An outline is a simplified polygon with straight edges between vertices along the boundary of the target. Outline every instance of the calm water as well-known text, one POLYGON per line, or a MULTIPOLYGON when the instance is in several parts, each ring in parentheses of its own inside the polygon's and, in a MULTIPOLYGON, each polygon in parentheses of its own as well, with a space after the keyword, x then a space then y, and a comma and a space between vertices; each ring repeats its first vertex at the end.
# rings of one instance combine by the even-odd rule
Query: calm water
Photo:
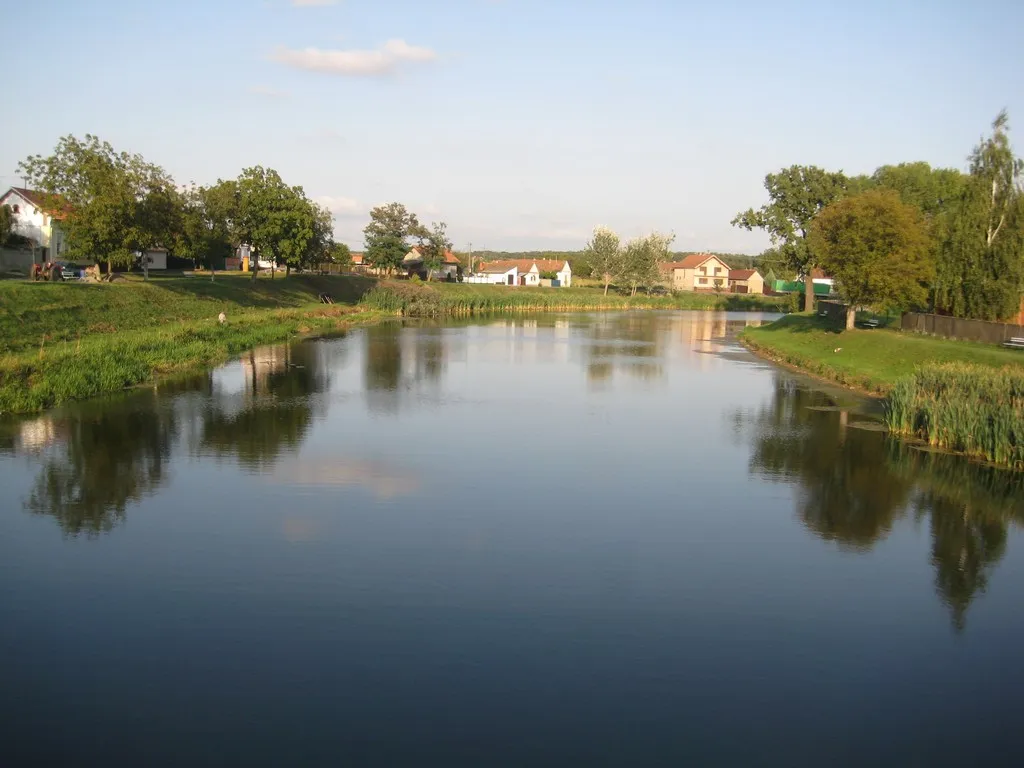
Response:
POLYGON ((0 765, 930 765, 1021 764, 1020 724, 1024 709, 1024 551, 1021 477, 894 444, 878 429, 873 405, 757 361, 734 343, 734 334, 761 314, 556 315, 454 326, 377 327, 335 339, 262 350, 199 379, 0 427, 0 765))

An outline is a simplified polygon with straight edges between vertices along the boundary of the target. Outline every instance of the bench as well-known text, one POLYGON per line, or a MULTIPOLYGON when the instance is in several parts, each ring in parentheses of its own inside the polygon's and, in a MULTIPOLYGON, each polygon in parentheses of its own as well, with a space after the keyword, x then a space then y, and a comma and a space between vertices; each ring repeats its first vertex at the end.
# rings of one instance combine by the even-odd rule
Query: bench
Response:
POLYGON ((1020 337, 1013 337, 1008 340, 1003 342, 1001 346, 1008 348, 1020 349, 1024 349, 1024 338, 1020 337))

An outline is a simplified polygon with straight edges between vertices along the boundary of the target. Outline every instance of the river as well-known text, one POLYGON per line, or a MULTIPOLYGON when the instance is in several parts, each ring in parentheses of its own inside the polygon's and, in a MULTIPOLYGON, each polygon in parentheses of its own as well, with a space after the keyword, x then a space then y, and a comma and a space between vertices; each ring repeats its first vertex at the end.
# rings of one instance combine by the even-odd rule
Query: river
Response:
POLYGON ((897 443, 879 429, 878 405, 753 358, 734 339, 743 326, 771 319, 762 314, 667 312, 530 316, 447 324, 380 325, 341 336, 258 350, 205 375, 0 425, 0 752, 3 765, 787 765, 1019 765, 1018 728, 1024 705, 1024 550, 1021 476, 897 443))

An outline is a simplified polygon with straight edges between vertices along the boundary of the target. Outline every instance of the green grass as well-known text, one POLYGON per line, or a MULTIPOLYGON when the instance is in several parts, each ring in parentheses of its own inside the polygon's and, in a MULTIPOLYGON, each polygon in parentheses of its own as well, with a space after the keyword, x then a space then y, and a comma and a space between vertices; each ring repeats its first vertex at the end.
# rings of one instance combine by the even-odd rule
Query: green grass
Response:
POLYGON ((951 340, 885 329, 863 330, 836 332, 828 323, 810 315, 788 315, 769 325, 747 329, 742 337, 749 346, 775 360, 796 366, 818 376, 849 386, 879 394, 887 394, 901 378, 912 375, 921 365, 935 363, 968 363, 983 367, 998 368, 1008 365, 1024 366, 1024 353, 986 344, 951 340))
POLYGON ((930 445, 982 458, 1016 468, 1024 468, 1024 366, 1007 366, 1001 369, 958 363, 946 363, 922 367, 896 383, 889 394, 886 410, 887 423, 892 432, 926 441, 930 445))
POLYGON ((0 354, 13 353, 80 338, 152 328, 166 323, 211 320, 223 310, 231 321, 254 317, 271 310, 320 307, 319 293, 328 293, 337 303, 354 304, 375 284, 372 279, 356 277, 295 276, 273 280, 261 278, 254 283, 244 275, 220 275, 213 281, 199 277, 154 279, 148 282, 124 280, 109 284, 61 283, 34 283, 26 281, 3 281, 0 285, 0 354))

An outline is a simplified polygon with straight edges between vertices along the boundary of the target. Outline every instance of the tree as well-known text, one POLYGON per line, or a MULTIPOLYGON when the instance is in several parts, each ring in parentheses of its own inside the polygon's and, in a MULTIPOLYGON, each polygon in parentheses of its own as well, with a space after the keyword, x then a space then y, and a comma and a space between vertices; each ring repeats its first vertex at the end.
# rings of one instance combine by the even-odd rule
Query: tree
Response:
POLYGON ((1019 311, 1024 279, 1024 197, 1021 193, 1021 178, 1024 162, 1014 156, 1008 137, 1008 116, 1003 110, 993 123, 991 136, 982 140, 970 155, 970 171, 951 221, 948 235, 940 250, 935 291, 935 307, 959 317, 999 320, 1019 311))
POLYGON ((445 255, 450 251, 452 244, 446 233, 446 224, 442 222, 433 223, 429 230, 425 230, 425 236, 418 247, 429 282, 432 273, 440 270, 444 262, 445 255))
POLYGON ((591 274, 600 276, 604 284, 604 295, 607 295, 610 284, 614 276, 619 273, 622 266, 623 254, 618 234, 610 229, 603 227, 598 227, 594 229, 593 235, 584 252, 584 257, 591 267, 591 274))
POLYGON ((627 244, 623 253, 619 275, 625 284, 630 287, 631 296, 635 296, 638 287, 642 286, 649 289, 661 281, 660 264, 668 260, 670 256, 669 246, 675 237, 656 233, 636 238, 627 244))
POLYGON ((7 204, 0 206, 0 246, 4 245, 11 234, 13 229, 13 214, 11 209, 7 204))
POLYGON ((134 252, 152 247, 168 235, 165 225, 171 220, 169 204, 173 201, 174 185, 169 175, 159 166, 146 162, 141 155, 115 151, 111 145, 87 133, 83 141, 69 135, 60 139, 53 155, 46 157, 39 155, 31 156, 19 164, 19 169, 29 182, 47 197, 46 206, 63 211, 62 225, 67 235, 67 255, 71 258, 107 261, 108 273, 114 265, 129 266, 134 262, 134 252))
POLYGON ((732 224, 748 230, 765 229, 787 266, 805 278, 805 311, 812 311, 814 304, 812 273, 814 268, 819 266, 816 255, 810 246, 807 237, 812 219, 824 208, 845 195, 848 181, 842 172, 829 172, 814 166, 794 166, 765 176, 765 186, 769 194, 769 203, 756 210, 750 209, 739 214, 732 220, 732 224))
POLYGON ((342 268, 350 268, 352 265, 352 257, 350 249, 346 244, 334 242, 331 246, 329 252, 329 258, 330 262, 342 268))
MULTIPOLYGON (((255 252, 252 258, 258 262, 259 255, 270 259, 273 271, 279 261, 284 260, 288 269, 301 264, 309 252, 310 243, 316 236, 316 213, 300 187, 288 187, 275 170, 256 166, 243 170, 236 183, 237 195, 237 217, 232 226, 238 238, 250 244, 255 252)), ((252 280, 256 279, 257 269, 252 269, 252 280)))
POLYGON ((234 199, 223 195, 223 181, 211 187, 190 187, 181 194, 181 223, 174 239, 174 251, 177 256, 190 259, 197 265, 202 262, 210 268, 212 276, 214 269, 234 252, 230 223, 232 213, 226 202, 234 199))
POLYGON ((408 238, 425 234, 416 216, 399 203, 394 202, 389 204, 376 207, 370 211, 370 222, 364 229, 367 261, 373 266, 389 274, 401 266, 403 260, 410 250, 408 238))
POLYGON ((901 201, 898 194, 891 190, 875 189, 835 202, 820 212, 811 225, 809 243, 821 266, 835 278, 839 293, 847 303, 846 329, 853 328, 856 307, 863 305, 898 307, 921 305, 927 301, 928 289, 934 270, 930 239, 926 222, 918 208, 901 201))

